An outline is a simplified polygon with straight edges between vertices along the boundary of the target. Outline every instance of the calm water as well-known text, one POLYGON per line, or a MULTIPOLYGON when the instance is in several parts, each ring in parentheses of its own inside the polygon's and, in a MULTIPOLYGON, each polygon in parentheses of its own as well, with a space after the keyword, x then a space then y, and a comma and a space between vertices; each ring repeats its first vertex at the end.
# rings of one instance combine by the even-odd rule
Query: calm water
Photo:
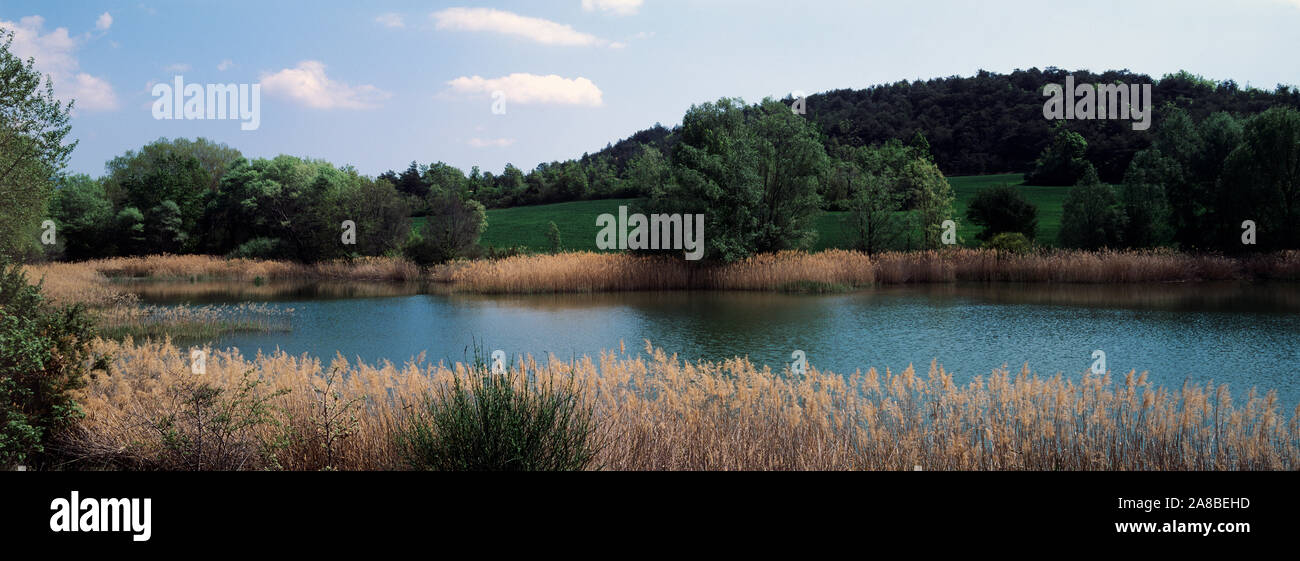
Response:
POLYGON ((1300 284, 1229 283, 1115 286, 1059 285, 943 285, 885 288, 840 295, 693 292, 515 296, 470 296, 409 285, 321 284, 254 287, 246 284, 165 285, 148 284, 137 287, 144 298, 155 303, 260 301, 295 309, 290 332, 231 334, 213 342, 219 347, 236 346, 247 356, 281 349, 290 353, 403 362, 423 352, 431 361, 472 359, 475 340, 486 349, 565 359, 617 348, 621 339, 634 354, 643 348, 645 339, 684 359, 722 359, 742 355, 777 369, 790 362, 792 350, 803 350, 816 368, 844 373, 873 366, 898 371, 914 363, 923 373, 933 358, 963 381, 1005 364, 1016 370, 1026 362, 1035 373, 1079 375, 1090 367, 1092 350, 1102 349, 1112 372, 1147 371, 1158 384, 1178 386, 1185 380, 1227 382, 1236 394, 1252 386, 1277 389, 1288 410, 1300 401, 1300 284))

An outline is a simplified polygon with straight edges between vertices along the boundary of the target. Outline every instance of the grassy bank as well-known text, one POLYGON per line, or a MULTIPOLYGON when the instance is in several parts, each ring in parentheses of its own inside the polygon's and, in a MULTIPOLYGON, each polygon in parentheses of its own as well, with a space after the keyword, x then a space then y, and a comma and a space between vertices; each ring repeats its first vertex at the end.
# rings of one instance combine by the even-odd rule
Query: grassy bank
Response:
MULTIPOLYGON (((813 369, 799 377, 740 359, 688 364, 647 345, 641 354, 620 349, 565 362, 524 360, 512 366, 517 379, 541 380, 579 389, 581 403, 591 405, 593 441, 601 444, 588 468, 619 470, 731 469, 986 470, 1287 470, 1300 468, 1300 412, 1279 412, 1274 394, 1231 394, 1225 386, 1152 387, 1142 375, 1044 377, 1000 369, 960 386, 943 367, 932 364, 927 373, 860 371, 847 376, 813 369)), ((234 351, 210 350, 203 376, 191 374, 187 351, 167 343, 99 342, 95 351, 113 357, 112 374, 94 378, 79 399, 88 414, 60 447, 74 459, 67 468, 188 469, 402 469, 408 467, 395 436, 409 420, 410 408, 451 385, 487 375, 481 366, 461 364, 353 364, 338 356, 330 362, 278 353, 247 361, 234 351)))

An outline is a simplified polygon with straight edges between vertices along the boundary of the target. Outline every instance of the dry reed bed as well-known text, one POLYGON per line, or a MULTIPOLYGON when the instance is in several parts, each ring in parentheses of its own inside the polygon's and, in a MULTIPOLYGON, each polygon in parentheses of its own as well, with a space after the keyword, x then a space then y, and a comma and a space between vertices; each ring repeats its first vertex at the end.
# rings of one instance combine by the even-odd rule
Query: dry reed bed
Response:
MULTIPOLYGON (((647 344, 644 354, 630 354, 622 349, 568 362, 523 360, 514 367, 543 379, 577 378, 600 420, 603 442, 598 468, 618 470, 910 470, 917 466, 930 470, 1291 470, 1300 468, 1300 407, 1288 418, 1278 413, 1275 393, 1262 397, 1252 391, 1235 403, 1225 386, 1189 385, 1173 390, 1155 387, 1133 372, 1116 381, 1109 376, 1043 377, 1000 369, 959 386, 945 369, 932 364, 927 375, 870 371, 844 376, 812 369, 800 378, 757 366, 744 359, 689 364, 647 344)), ((65 447, 88 465, 148 469, 164 444, 154 421, 177 412, 177 399, 170 389, 200 380, 231 390, 247 375, 263 382, 277 421, 250 428, 252 440, 285 443, 273 462, 238 464, 245 469, 400 469, 392 437, 407 407, 454 376, 476 375, 465 364, 427 364, 422 357, 403 365, 351 363, 338 356, 327 365, 315 358, 278 353, 246 360, 233 350, 210 351, 205 375, 190 374, 187 352, 166 342, 127 342, 99 341, 96 351, 113 356, 114 373, 95 378, 81 397, 87 415, 65 447), (331 419, 339 419, 339 403, 355 403, 355 427, 344 438, 328 439, 331 419)))
POLYGON ((300 279, 378 280, 406 281, 419 279, 421 271, 419 267, 409 260, 389 257, 361 257, 350 260, 331 261, 308 265, 294 262, 253 259, 230 259, 206 255, 151 255, 138 257, 120 257, 71 263, 52 263, 26 266, 30 275, 37 278, 43 275, 47 277, 47 282, 87 282, 97 275, 109 278, 134 278, 158 280, 237 280, 242 281, 300 279))
POLYGON ((483 293, 586 292, 590 291, 705 289, 744 290, 780 290, 807 283, 849 288, 873 284, 935 283, 965 281, 1112 283, 1261 279, 1300 280, 1300 250, 1240 259, 1222 256, 1185 254, 1169 250, 1116 251, 1051 251, 1020 256, 982 249, 950 249, 941 251, 891 252, 869 256, 857 251, 831 250, 815 253, 789 251, 755 256, 735 263, 713 267, 666 257, 582 252, 551 255, 520 256, 494 261, 459 262, 436 270, 435 279, 449 282, 459 289, 483 293))
POLYGON ((449 283, 454 289, 483 293, 524 293, 704 289, 735 290, 799 290, 820 287, 851 288, 877 284, 935 283, 965 281, 1100 283, 1163 282, 1248 279, 1300 280, 1300 251, 1293 250, 1244 258, 1179 253, 1171 250, 1113 251, 1050 251, 1016 256, 989 250, 958 248, 939 251, 891 252, 870 256, 858 251, 830 250, 814 253, 791 251, 757 255, 732 264, 715 266, 663 256, 584 252, 518 256, 497 260, 455 261, 423 273, 414 263, 400 258, 370 257, 308 265, 289 262, 222 258, 196 255, 116 258, 76 263, 55 263, 26 266, 33 283, 43 277, 47 293, 57 300, 100 306, 128 303, 133 298, 114 285, 109 278, 217 280, 252 282, 256 280, 311 279, 374 281, 407 281, 427 279, 449 283))
POLYGON ((647 290, 713 289, 730 290, 776 290, 795 283, 808 282, 849 286, 863 286, 873 283, 869 258, 864 253, 840 250, 829 250, 817 253, 789 251, 755 256, 721 267, 709 267, 668 256, 639 256, 622 253, 579 252, 547 255, 526 255, 497 260, 460 262, 435 270, 435 278, 474 292, 491 293, 584 292, 647 290))

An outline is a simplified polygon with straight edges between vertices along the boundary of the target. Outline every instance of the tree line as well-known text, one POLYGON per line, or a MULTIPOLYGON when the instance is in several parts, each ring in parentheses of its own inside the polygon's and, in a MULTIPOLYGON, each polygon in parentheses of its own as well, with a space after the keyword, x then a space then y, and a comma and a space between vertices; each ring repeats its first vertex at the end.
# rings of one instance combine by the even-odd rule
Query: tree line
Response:
MULTIPOLYGON (((1177 73, 1156 82, 1156 100, 1165 98, 1152 131, 1137 134, 1120 121, 1050 122, 1041 118, 1041 85, 1064 79, 1065 71, 1054 68, 896 84, 815 95, 807 100, 808 115, 795 115, 787 101, 768 99, 752 104, 731 97, 692 106, 675 128, 658 125, 578 159, 540 164, 527 173, 509 164, 500 175, 436 162, 368 177, 347 166, 291 156, 249 159, 231 147, 202 139, 162 139, 108 161, 103 178, 62 173, 75 142, 65 142, 71 105, 58 102, 31 64, 10 54, 6 40, 0 52, 0 147, 0 195, 7 201, 0 222, 0 256, 80 259, 167 252, 318 261, 358 255, 403 255, 425 264, 479 255, 478 236, 486 227, 486 208, 616 197, 636 198, 650 212, 706 213, 708 257, 728 262, 758 252, 811 247, 816 240, 815 218, 825 210, 847 211, 857 247, 869 251, 938 247, 945 220, 967 219, 982 226, 981 242, 1005 233, 1036 237, 1036 210, 1013 189, 981 193, 964 217, 952 216, 953 192, 943 172, 1028 169, 1031 183, 1071 185, 1058 245, 1084 248, 1174 246, 1189 250, 1237 251, 1242 221, 1256 222, 1260 248, 1300 248, 1293 224, 1300 210, 1297 194, 1297 92, 1281 85, 1272 93, 1177 73), (56 244, 38 244, 46 220, 54 222, 56 244)), ((1079 81, 1139 81, 1147 77, 1121 72, 1077 75, 1079 81)))

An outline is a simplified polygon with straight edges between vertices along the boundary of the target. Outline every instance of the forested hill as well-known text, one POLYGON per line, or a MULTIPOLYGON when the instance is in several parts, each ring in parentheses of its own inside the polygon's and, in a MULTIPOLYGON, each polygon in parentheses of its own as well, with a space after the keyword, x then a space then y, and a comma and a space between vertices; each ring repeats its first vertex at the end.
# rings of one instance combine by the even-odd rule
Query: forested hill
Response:
MULTIPOLYGON (((926 136, 939 167, 946 175, 965 175, 1028 171, 1050 139, 1053 122, 1043 118, 1043 85, 1064 83, 1066 76, 1072 74, 1076 84, 1094 83, 1152 84, 1155 110, 1167 102, 1185 108, 1195 121, 1220 110, 1240 116, 1254 114, 1278 105, 1300 108, 1300 89, 1279 85, 1275 90, 1247 89, 1232 81, 1215 82, 1183 71, 1157 79, 1123 70, 1098 73, 1050 68, 1043 70, 1035 68, 1004 74, 982 71, 972 77, 949 77, 879 85, 860 90, 844 89, 809 95, 806 102, 807 116, 820 126, 829 148, 837 144, 855 146, 879 143, 895 138, 906 142, 918 130, 926 136)), ((1133 155, 1150 144, 1151 134, 1132 130, 1129 121, 1069 120, 1066 126, 1084 136, 1088 144, 1087 159, 1094 163, 1103 181, 1120 182, 1133 155)), ((619 172, 644 143, 667 153, 672 141, 669 129, 656 125, 585 158, 610 158, 619 172)))

